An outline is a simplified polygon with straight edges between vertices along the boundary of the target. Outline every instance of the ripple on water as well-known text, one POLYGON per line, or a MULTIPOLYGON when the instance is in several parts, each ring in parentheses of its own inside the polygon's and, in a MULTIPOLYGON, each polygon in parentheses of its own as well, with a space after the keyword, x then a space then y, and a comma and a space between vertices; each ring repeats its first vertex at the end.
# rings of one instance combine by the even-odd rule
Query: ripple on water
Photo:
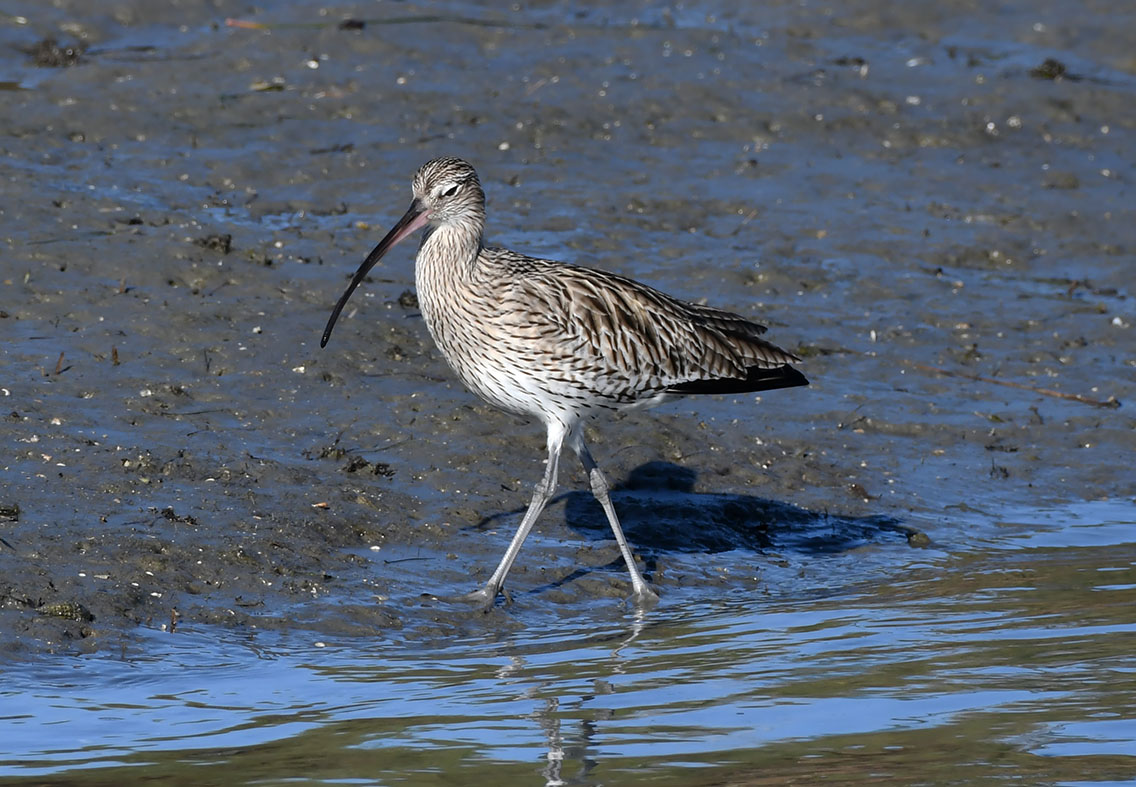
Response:
POLYGON ((284 775, 265 763, 265 754, 287 744, 307 773, 332 773, 332 754, 350 759, 359 776, 417 782, 411 773, 451 751, 470 784, 488 780, 496 767, 535 773, 555 761, 560 776, 648 767, 665 780, 700 765, 744 774, 766 757, 810 756, 813 767, 858 751, 919 769, 915 755, 929 731, 950 738, 957 757, 979 761, 993 745, 1007 750, 1026 773, 1046 762, 1082 766, 1085 757, 1136 764, 1136 698, 1114 688, 1131 680, 1132 592, 1136 568, 1129 504, 1114 502, 1004 515, 990 525, 1006 539, 1002 549, 948 553, 929 568, 924 555, 914 555, 915 576, 901 563, 846 592, 817 597, 805 591, 761 601, 740 593, 709 600, 679 588, 654 611, 566 616, 533 600, 510 611, 521 624, 504 638, 495 630, 447 642, 432 632, 428 644, 378 637, 364 648, 356 639, 320 647, 280 635, 219 639, 211 629, 151 633, 148 653, 117 660, 102 656, 8 669, 1 692, 6 732, 0 743, 0 775, 32 777, 77 769, 168 767, 175 762, 258 769, 267 779, 284 775), (349 752, 369 752, 361 762, 349 752))

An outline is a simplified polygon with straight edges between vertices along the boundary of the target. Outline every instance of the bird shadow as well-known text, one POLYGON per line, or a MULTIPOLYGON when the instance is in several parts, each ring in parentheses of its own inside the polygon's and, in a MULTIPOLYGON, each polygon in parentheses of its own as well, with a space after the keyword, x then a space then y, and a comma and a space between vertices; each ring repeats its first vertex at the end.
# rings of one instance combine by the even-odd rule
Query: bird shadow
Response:
MULTIPOLYGON (((741 549, 761 553, 841 554, 873 543, 905 541, 912 546, 926 546, 927 536, 894 518, 882 515, 854 516, 811 510, 776 500, 747 495, 694 492, 697 472, 665 461, 651 461, 634 468, 625 481, 611 488, 612 501, 633 549, 643 557, 648 574, 653 572, 657 557, 665 553, 720 553, 741 549)), ((611 537, 610 527, 601 507, 589 491, 575 490, 557 496, 552 502, 564 501, 566 523, 576 531, 602 539, 611 537)), ((477 527, 488 526, 525 511, 521 508, 494 514, 482 520, 477 527)), ((589 570, 581 568, 560 582, 570 581, 589 570)), ((611 568, 623 564, 620 557, 610 564, 611 568)))

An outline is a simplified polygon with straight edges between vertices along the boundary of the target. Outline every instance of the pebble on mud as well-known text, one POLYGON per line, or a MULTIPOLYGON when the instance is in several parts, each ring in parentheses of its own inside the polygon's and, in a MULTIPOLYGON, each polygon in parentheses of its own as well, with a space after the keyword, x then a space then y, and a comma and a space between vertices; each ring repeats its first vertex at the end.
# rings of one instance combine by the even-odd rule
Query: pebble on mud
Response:
POLYGON ((1073 81, 1077 81, 1082 78, 1077 75, 1069 73, 1065 64, 1054 58, 1047 58, 1038 66, 1030 70, 1030 76, 1037 79, 1043 79, 1054 80, 1067 79, 1073 81))

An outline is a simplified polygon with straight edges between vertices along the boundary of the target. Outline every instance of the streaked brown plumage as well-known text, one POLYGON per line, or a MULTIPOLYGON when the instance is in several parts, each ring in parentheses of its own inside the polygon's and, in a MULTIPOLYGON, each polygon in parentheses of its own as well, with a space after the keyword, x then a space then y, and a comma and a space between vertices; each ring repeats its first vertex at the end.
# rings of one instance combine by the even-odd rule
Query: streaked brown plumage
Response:
POLYGON ((549 455, 546 472, 501 563, 485 587, 468 597, 488 604, 497 596, 528 532, 554 492, 561 449, 566 442, 582 460, 594 494, 603 507, 629 569, 635 598, 640 602, 656 598, 638 570, 611 503, 607 483, 583 441, 581 421, 600 412, 651 405, 681 394, 758 391, 809 384, 791 364, 799 358, 761 338, 766 328, 726 311, 678 300, 638 282, 608 272, 525 256, 513 251, 484 245, 485 197, 473 167, 458 158, 439 158, 426 163, 414 177, 412 206, 362 264, 333 311, 321 341, 324 346, 345 303, 366 274, 390 248, 419 228, 426 227, 416 260, 415 275, 419 302, 430 333, 447 361, 465 385, 492 404, 508 412, 539 417, 546 424, 549 455))

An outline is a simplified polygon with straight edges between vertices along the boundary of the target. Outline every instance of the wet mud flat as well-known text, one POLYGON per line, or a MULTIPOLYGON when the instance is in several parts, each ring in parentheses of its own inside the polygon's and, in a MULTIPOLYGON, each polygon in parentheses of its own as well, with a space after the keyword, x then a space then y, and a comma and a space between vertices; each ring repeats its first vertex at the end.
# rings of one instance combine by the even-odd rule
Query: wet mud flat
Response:
MULTIPOLYGON (((317 343, 329 310, 357 263, 405 207, 414 168, 434 155, 459 154, 478 166, 489 199, 489 239, 528 252, 613 270, 768 323, 771 339, 804 357, 810 388, 755 396, 695 399, 600 426, 592 447, 613 482, 629 536, 662 594, 753 592, 757 598, 812 591, 817 555, 844 554, 856 584, 914 562, 923 532, 941 546, 968 539, 957 513, 1136 495, 1129 457, 1136 453, 1136 303, 1132 295, 1136 70, 1122 12, 1040 15, 1026 4, 993 12, 952 4, 898 10, 860 2, 828 15, 786 4, 652 11, 539 4, 509 13, 461 5, 315 8, 282 2, 185 8, 135 0, 95 13, 85 4, 9 4, 3 24, 0 244, 0 645, 7 657, 141 647, 137 628, 216 626, 327 637, 424 636, 520 625, 505 606, 483 615, 421 596, 471 590, 494 566, 541 471, 542 429, 485 407, 456 384, 431 343, 415 306, 411 252, 399 249, 374 271, 324 351, 317 343), (265 26, 226 26, 228 16, 265 26)), ((510 578, 514 597, 576 614, 628 594, 617 551, 587 497, 573 490, 544 515, 510 578)), ((580 472, 563 473, 565 489, 584 489, 580 472)))

